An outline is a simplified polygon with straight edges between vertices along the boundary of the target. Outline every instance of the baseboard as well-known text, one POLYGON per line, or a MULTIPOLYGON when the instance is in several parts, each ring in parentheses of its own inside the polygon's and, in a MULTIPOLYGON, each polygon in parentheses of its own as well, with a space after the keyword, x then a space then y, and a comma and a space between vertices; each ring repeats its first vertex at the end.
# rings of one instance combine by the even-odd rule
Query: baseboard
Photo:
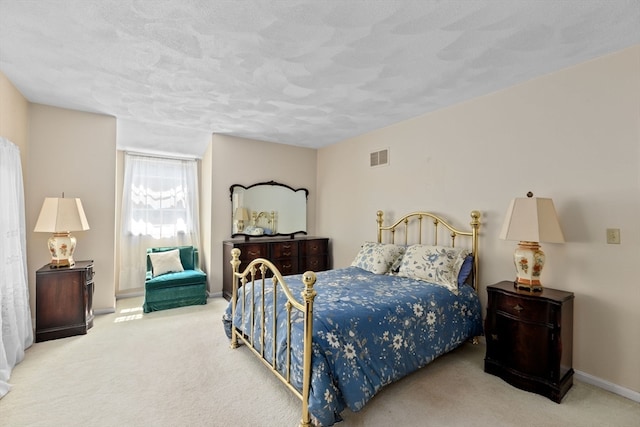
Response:
POLYGON ((113 306, 99 309, 93 309, 94 315, 98 315, 109 314, 115 313, 116 309, 116 304, 117 298, 118 297, 114 296, 113 301, 113 306))
MULTIPOLYGON (((137 291, 139 292, 134 292, 123 294, 117 295, 115 300, 120 299, 144 296, 144 291, 137 291)), ((98 315, 109 314, 115 313, 115 307, 110 307, 112 308, 94 309, 94 315, 98 315)), ((221 298, 223 295, 222 291, 217 292, 208 292, 208 298, 221 298)), ((35 325, 35 321, 36 320, 32 319, 33 324, 35 325)))
POLYGON ((634 401, 640 403, 640 393, 632 390, 607 381, 589 374, 575 370, 574 373, 574 379, 587 383, 611 392, 634 401))
MULTIPOLYGON (((574 379, 597 387, 629 399, 636 402, 640 403, 640 392, 635 391, 618 385, 578 370, 574 370, 574 379)), ((484 336, 479 337, 479 344, 486 345, 486 340, 484 336)))
POLYGON ((141 290, 139 291, 124 293, 123 293, 116 295, 116 299, 122 299, 127 298, 144 296, 144 291, 141 290))

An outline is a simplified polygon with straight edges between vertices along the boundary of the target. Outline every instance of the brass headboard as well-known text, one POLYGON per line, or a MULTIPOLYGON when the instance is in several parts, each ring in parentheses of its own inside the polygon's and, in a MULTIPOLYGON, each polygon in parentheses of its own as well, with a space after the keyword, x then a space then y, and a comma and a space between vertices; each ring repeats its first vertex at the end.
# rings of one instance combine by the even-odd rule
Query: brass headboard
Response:
POLYGON ((430 244, 455 247, 457 236, 471 237, 471 243, 470 247, 473 257, 473 287, 478 292, 479 276, 479 261, 478 244, 480 221, 480 212, 476 210, 471 211, 470 215, 472 219, 470 223, 471 229, 467 231, 461 230, 451 225, 441 217, 429 212, 420 211, 407 214, 402 217, 393 224, 388 226, 383 226, 383 212, 379 210, 377 213, 377 220, 378 228, 377 235, 378 243, 383 243, 383 231, 391 232, 390 243, 409 245, 409 234, 411 232, 416 241, 412 238, 413 243, 422 244, 423 235, 432 238, 432 242, 423 244, 430 244), (449 241, 441 243, 439 239, 439 226, 443 226, 448 231, 449 241), (404 231, 404 242, 400 243, 396 242, 396 232, 398 228, 404 231), (430 233, 428 230, 423 230, 423 219, 430 219, 433 226, 430 233), (417 230, 413 229, 417 226, 417 230))

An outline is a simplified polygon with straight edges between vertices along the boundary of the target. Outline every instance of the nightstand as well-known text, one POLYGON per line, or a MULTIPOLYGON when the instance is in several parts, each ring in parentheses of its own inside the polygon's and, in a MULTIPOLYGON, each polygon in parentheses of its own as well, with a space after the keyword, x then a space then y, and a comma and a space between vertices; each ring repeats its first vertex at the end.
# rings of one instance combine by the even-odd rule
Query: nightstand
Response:
POLYGON ((72 336, 86 333, 93 325, 94 316, 92 306, 94 287, 94 278, 93 261, 77 261, 73 267, 50 268, 49 263, 36 271, 36 326, 35 341, 38 342, 72 336))
POLYGON ((573 293, 544 287, 541 292, 532 292, 517 290, 512 281, 504 281, 487 287, 488 299, 485 323, 486 347, 485 372, 496 375, 518 388, 545 396, 559 404, 573 383, 572 348, 573 293))

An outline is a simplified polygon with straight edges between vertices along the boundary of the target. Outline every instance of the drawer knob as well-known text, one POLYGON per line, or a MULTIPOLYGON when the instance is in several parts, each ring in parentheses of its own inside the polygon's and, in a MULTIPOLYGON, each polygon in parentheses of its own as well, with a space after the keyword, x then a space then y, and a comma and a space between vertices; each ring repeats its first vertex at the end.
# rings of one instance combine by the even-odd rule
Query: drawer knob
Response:
POLYGON ((515 311, 519 312, 523 310, 524 310, 524 308, 518 304, 517 304, 513 307, 515 311))

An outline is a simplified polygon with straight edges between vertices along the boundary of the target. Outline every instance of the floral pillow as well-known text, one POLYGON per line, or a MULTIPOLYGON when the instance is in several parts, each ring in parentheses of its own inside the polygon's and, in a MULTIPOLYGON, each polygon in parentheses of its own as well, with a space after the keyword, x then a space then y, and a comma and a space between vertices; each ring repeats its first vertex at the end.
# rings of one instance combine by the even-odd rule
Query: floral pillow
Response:
POLYGON ((469 254, 469 250, 440 246, 414 245, 408 247, 403 257, 398 273, 399 276, 407 277, 422 280, 446 287, 454 293, 458 294, 458 275, 465 259, 469 254))
POLYGON ((397 269, 397 264, 405 252, 405 247, 400 245, 380 243, 370 242, 365 242, 351 265, 358 267, 376 274, 385 274, 390 272, 395 265, 397 269))

